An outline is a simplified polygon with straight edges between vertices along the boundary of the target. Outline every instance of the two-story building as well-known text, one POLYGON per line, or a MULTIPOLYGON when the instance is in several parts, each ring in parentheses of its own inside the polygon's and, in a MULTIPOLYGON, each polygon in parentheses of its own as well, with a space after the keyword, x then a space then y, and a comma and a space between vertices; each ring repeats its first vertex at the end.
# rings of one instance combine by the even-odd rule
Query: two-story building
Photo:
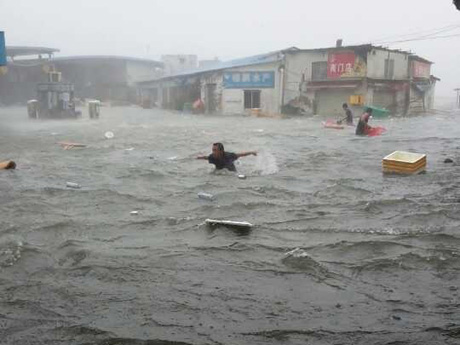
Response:
POLYGON ((369 105, 388 109, 392 114, 404 114, 431 109, 433 105, 435 84, 438 79, 430 75, 431 62, 408 52, 370 45, 342 46, 338 40, 337 47, 291 51, 285 52, 285 78, 283 104, 293 103, 311 107, 311 113, 325 115, 333 115, 342 112, 342 103, 348 103, 357 108, 369 105))

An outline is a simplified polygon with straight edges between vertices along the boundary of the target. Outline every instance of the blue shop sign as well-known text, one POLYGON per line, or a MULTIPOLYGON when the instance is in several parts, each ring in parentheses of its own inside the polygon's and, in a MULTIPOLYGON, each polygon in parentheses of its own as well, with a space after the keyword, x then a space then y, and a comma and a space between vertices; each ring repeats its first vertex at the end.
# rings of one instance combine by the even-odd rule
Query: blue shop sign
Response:
POLYGON ((6 52, 5 41, 4 32, 2 31, 0 31, 0 66, 6 65, 7 64, 6 57, 6 52))
POLYGON ((224 88, 274 88, 274 81, 275 75, 274 71, 255 71, 253 72, 225 72, 223 76, 223 80, 224 88))

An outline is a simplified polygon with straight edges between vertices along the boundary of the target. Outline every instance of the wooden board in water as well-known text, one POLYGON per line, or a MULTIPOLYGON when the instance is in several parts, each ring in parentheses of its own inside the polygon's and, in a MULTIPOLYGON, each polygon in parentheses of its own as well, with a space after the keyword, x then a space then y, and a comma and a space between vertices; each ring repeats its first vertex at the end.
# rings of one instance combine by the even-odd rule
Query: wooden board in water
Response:
POLYGON ((226 220, 206 219, 205 222, 206 224, 211 225, 221 225, 233 227, 244 228, 250 228, 254 225, 248 222, 242 222, 226 220))

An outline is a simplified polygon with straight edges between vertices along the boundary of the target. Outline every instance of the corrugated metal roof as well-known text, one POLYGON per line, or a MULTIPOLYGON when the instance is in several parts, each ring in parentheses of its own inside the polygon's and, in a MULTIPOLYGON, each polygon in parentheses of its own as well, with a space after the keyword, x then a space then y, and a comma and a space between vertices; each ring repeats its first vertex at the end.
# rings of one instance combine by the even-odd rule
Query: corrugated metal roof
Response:
POLYGON ((369 51, 373 49, 383 50, 385 51, 404 54, 408 55, 410 59, 416 60, 432 64, 434 63, 411 52, 397 49, 392 49, 382 46, 378 46, 370 44, 363 44, 361 45, 355 45, 336 47, 317 48, 313 49, 300 49, 296 52, 312 52, 316 51, 321 52, 321 51, 342 50, 367 50, 369 51))
POLYGON ((13 57, 16 56, 26 56, 44 54, 50 54, 61 51, 58 49, 45 47, 25 46, 7 46, 6 48, 7 56, 13 57))
POLYGON ((387 47, 374 45, 369 43, 367 44, 354 45, 342 46, 338 47, 336 46, 320 48, 308 49, 300 49, 297 51, 302 52, 322 51, 341 50, 370 50, 375 49, 404 54, 411 55, 413 54, 409 51, 405 51, 397 49, 391 49, 387 47))
POLYGON ((142 58, 131 57, 111 55, 83 55, 81 56, 56 57, 51 59, 51 61, 62 62, 78 61, 87 60, 124 60, 144 63, 148 63, 153 64, 157 66, 163 66, 163 63, 155 60, 146 59, 142 58))
POLYGON ((210 67, 200 68, 195 69, 182 72, 176 74, 163 77, 158 79, 147 81, 140 82, 139 84, 152 82, 160 80, 165 80, 172 79, 178 77, 182 77, 189 76, 202 73, 218 71, 226 69, 260 64, 279 61, 282 59, 282 54, 287 51, 299 50, 295 47, 291 47, 286 49, 248 57, 236 59, 231 60, 222 62, 210 67))
POLYGON ((435 64, 433 62, 419 56, 414 54, 413 54, 409 56, 410 59, 431 64, 435 64))

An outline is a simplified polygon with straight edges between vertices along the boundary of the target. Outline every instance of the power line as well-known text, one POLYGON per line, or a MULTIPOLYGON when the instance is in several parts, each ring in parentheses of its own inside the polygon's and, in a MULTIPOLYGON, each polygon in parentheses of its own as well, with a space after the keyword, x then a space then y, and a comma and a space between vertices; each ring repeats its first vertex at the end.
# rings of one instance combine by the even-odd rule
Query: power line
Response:
POLYGON ((437 28, 432 28, 427 30, 423 30, 415 32, 404 34, 399 34, 387 36, 379 39, 373 40, 370 41, 374 42, 385 42, 391 40, 401 39, 412 36, 416 35, 418 36, 423 35, 427 35, 427 36, 442 32, 443 32, 455 29, 459 27, 460 27, 460 23, 454 23, 456 24, 452 24, 445 26, 437 28))
POLYGON ((408 39, 404 40, 392 41, 384 42, 380 42, 378 43, 382 44, 399 43, 415 41, 431 40, 444 38, 459 37, 460 35, 460 34, 453 34, 451 35, 447 35, 431 37, 423 37, 408 39))

